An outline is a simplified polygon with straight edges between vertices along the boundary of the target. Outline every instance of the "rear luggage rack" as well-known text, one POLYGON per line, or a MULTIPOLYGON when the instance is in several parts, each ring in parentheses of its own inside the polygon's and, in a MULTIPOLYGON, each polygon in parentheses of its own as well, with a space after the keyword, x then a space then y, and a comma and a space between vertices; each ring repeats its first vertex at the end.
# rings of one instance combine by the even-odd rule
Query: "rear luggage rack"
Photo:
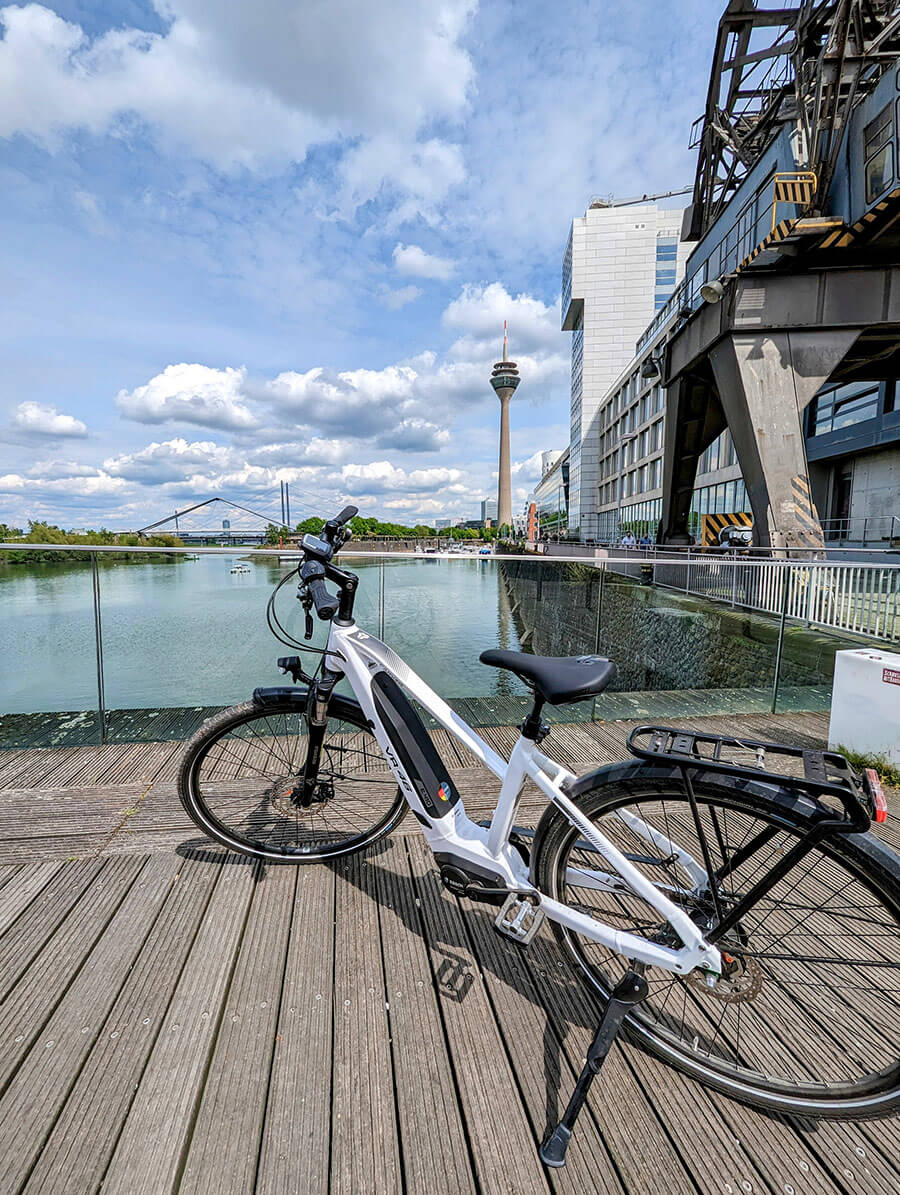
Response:
POLYGON ((874 800, 866 779, 858 777, 844 756, 834 751, 803 748, 751 739, 705 734, 665 727, 643 725, 632 730, 627 741, 628 750, 637 758, 730 775, 752 780, 771 782, 818 796, 830 795, 838 799, 853 823, 868 829, 869 817, 865 805, 874 811, 874 800), (753 762, 733 758, 735 753, 753 756, 753 762), (778 762, 786 765, 790 760, 795 770, 778 770, 778 762), (802 775, 796 773, 797 762, 802 766, 802 775), (774 757, 775 767, 771 766, 770 757, 774 757))

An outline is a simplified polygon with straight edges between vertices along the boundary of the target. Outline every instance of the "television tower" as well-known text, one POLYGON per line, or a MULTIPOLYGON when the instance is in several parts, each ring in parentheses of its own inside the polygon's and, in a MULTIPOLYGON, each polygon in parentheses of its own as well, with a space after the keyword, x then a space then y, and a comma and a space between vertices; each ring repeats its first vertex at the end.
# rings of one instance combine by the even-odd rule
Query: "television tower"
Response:
POLYGON ((507 323, 504 319, 503 360, 494 364, 490 382, 500 401, 501 408, 497 517, 498 527, 507 526, 512 528, 512 512, 509 425, 509 407, 511 398, 519 384, 520 380, 516 363, 508 360, 508 344, 507 323))

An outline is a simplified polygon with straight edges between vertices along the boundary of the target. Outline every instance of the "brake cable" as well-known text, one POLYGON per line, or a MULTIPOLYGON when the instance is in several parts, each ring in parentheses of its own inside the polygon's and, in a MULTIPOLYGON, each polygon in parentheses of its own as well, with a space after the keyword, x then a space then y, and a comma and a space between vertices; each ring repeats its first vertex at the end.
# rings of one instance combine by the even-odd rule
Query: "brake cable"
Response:
MULTIPOLYGON (((276 639, 285 645, 294 649, 316 655, 320 657, 320 668, 326 655, 332 655, 340 659, 345 658, 337 651, 313 647, 299 641, 284 627, 277 614, 275 605, 277 596, 282 587, 295 577, 299 577, 299 564, 296 568, 292 569, 276 584, 267 602, 266 615, 267 624, 270 631, 276 639)), ((307 628, 311 622, 311 614, 307 610, 307 628)))

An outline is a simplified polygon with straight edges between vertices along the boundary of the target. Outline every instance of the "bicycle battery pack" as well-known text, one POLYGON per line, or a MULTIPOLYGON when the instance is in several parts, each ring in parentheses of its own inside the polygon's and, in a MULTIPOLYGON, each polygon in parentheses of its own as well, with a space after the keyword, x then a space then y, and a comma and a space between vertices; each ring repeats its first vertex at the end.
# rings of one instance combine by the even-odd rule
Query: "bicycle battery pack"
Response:
POLYGON ((372 679, 372 691, 375 707, 389 737, 400 764, 409 779, 427 814, 436 819, 442 818, 456 805, 460 797, 441 760, 425 726, 406 695, 394 679, 384 671, 379 671, 372 679))

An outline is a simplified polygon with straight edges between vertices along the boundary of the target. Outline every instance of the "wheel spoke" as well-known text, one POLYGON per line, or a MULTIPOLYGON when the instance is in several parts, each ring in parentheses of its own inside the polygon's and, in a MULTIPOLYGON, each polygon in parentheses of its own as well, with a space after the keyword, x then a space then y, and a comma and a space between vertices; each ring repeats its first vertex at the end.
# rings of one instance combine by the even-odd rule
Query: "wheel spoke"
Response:
MULTIPOLYGON (((679 977, 660 969, 648 968, 649 995, 631 1016, 649 1040, 698 1063, 711 1076, 727 1076, 757 1093, 792 1092, 798 1101, 844 1098, 859 1091, 900 1090, 897 1044, 872 1021, 872 1007, 891 1017, 900 1006, 900 919, 897 882, 875 864, 851 863, 841 841, 818 844, 749 909, 718 943, 727 957, 724 976, 711 986, 697 975, 679 977)), ((761 799, 711 797, 696 785, 697 806, 694 812, 684 792, 656 792, 650 783, 648 794, 604 799, 598 792, 582 798, 582 810, 640 872, 693 918, 705 933, 718 923, 710 893, 675 891, 675 862, 655 858, 633 826, 636 817, 719 876, 719 898, 725 916, 766 876, 809 830, 801 819, 794 826, 778 805, 771 814, 761 799)), ((679 950, 679 937, 655 910, 626 886, 584 887, 580 875, 613 872, 573 825, 556 836, 552 859, 537 865, 549 895, 609 926, 679 950)), ((603 945, 562 930, 585 974, 607 993, 622 973, 623 959, 603 945)))
POLYGON ((228 711, 219 717, 225 728, 213 725, 208 733, 209 742, 192 767, 191 797, 202 814, 202 825, 212 824, 230 842, 239 841, 247 851, 265 857, 321 858, 358 849, 395 825, 405 809, 392 776, 386 768, 381 774, 371 766, 378 756, 365 745, 371 734, 368 728, 334 719, 327 726, 314 800, 305 808, 294 797, 302 778, 308 738, 303 732, 304 718, 293 707, 289 710, 261 710, 242 715, 228 711))

